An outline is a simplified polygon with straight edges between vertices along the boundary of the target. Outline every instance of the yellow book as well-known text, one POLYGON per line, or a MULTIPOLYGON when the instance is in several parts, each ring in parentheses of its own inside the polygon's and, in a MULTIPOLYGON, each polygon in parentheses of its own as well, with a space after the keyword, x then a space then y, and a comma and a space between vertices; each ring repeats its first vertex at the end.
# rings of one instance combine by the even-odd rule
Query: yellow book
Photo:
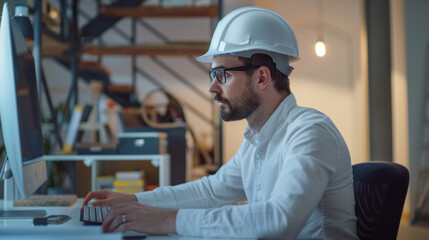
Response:
POLYGON ((137 179, 139 180, 115 180, 114 183, 114 187, 115 189, 119 187, 142 187, 143 185, 143 180, 141 179, 137 179))
POLYGON ((141 192, 143 191, 143 187, 123 187, 119 188, 114 188, 114 191, 117 192, 121 193, 132 194, 136 193, 141 192))

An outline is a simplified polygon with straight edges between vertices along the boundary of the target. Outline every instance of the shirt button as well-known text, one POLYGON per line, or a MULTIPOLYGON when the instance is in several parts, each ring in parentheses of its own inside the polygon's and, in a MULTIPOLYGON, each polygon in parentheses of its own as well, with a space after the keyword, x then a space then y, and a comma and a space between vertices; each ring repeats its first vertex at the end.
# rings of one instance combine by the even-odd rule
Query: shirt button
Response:
POLYGON ((260 158, 260 154, 257 154, 255 155, 258 160, 260 158))

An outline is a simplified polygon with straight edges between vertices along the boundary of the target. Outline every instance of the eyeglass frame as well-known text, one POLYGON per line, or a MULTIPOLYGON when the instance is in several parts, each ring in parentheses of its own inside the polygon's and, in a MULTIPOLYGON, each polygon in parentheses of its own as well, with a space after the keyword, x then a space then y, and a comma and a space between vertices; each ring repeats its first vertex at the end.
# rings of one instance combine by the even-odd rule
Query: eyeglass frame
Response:
POLYGON ((215 77, 220 84, 225 84, 226 82, 226 77, 225 72, 228 71, 247 71, 252 69, 256 69, 260 67, 261 66, 255 65, 246 65, 242 66, 229 68, 224 68, 220 67, 218 68, 214 68, 209 71, 209 76, 212 83, 215 77), (217 74, 217 72, 221 72, 222 74, 222 80, 220 80, 217 74))

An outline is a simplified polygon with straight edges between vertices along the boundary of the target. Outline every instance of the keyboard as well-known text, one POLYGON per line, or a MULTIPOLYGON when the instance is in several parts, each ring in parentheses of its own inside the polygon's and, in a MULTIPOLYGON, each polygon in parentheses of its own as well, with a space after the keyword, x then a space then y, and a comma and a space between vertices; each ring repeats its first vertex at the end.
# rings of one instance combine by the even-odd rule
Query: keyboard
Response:
POLYGON ((81 210, 80 217, 80 221, 82 222, 86 225, 101 225, 105 217, 110 209, 110 207, 106 206, 101 206, 103 207, 97 206, 84 206, 81 210))

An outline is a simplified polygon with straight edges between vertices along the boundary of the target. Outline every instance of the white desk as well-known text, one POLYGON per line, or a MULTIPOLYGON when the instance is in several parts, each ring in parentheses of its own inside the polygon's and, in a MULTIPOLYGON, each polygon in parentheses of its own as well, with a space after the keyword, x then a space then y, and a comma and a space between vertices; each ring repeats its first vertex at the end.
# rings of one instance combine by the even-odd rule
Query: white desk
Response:
MULTIPOLYGON (((80 221, 80 209, 83 199, 78 199, 78 201, 73 205, 69 207, 13 207, 12 201, 7 201, 7 208, 10 210, 32 210, 37 209, 46 210, 47 216, 52 215, 67 215, 71 217, 71 219, 60 225, 37 226, 33 226, 33 220, 29 218, 27 219, 0 219, 0 239, 50 239, 49 236, 53 239, 75 239, 80 238, 84 235, 88 237, 85 239, 92 239, 93 235, 97 239, 121 239, 121 235, 117 234, 106 235, 102 233, 102 230, 100 226, 84 226, 80 221), (106 238, 98 238, 98 236, 104 237, 106 238)), ((3 209, 4 200, 1 200, 0 203, 3 209)))
POLYGON ((91 167, 91 189, 92 191, 96 190, 96 180, 99 172, 98 165, 99 161, 119 161, 123 160, 140 161, 150 161, 154 167, 158 167, 159 171, 159 185, 162 186, 170 185, 170 156, 167 154, 139 155, 115 154, 110 155, 47 155, 43 158, 48 161, 83 161, 86 166, 91 167))
MULTIPOLYGON (((102 233, 101 226, 86 226, 79 220, 80 216, 80 209, 83 199, 78 199, 76 203, 69 207, 12 207, 12 202, 8 202, 8 206, 14 210, 39 209, 47 210, 47 216, 52 215, 67 215, 71 217, 71 219, 61 225, 33 226, 33 219, 18 219, 14 220, 10 219, 0 219, 0 239, 6 239, 10 240, 17 239, 71 239, 76 240, 91 239, 123 239, 121 234, 102 233)), ((151 240, 183 240, 187 239, 194 240, 199 240, 203 238, 196 238, 184 237, 176 235, 170 235, 166 236, 148 236, 144 239, 151 240)), ((1 207, 4 203, 3 200, 0 200, 1 207)))

